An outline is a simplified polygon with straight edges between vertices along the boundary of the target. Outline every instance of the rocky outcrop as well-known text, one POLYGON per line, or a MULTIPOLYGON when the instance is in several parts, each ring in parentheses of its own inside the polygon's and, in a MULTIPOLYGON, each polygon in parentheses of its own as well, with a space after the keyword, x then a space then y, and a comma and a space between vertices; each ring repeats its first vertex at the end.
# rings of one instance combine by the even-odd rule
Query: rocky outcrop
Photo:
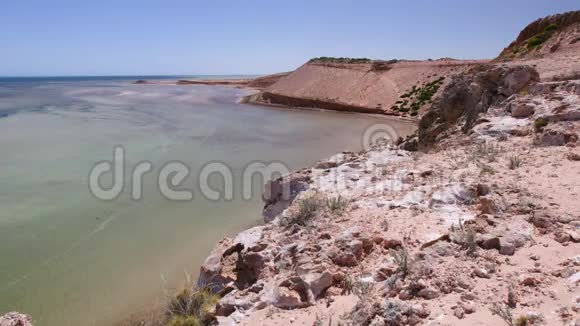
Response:
POLYGON ((502 51, 496 60, 499 61, 504 61, 545 56, 560 50, 564 46, 574 45, 578 36, 576 29, 580 26, 580 11, 572 11, 564 13, 548 16, 537 20, 531 23, 522 30, 516 39, 507 47, 502 51))
POLYGON ((0 326, 32 326, 32 321, 31 317, 17 312, 10 312, 2 316, 0 316, 0 326))
POLYGON ((479 116, 487 111, 490 106, 497 104, 539 80, 539 76, 532 66, 507 66, 481 65, 465 74, 454 76, 439 98, 435 102, 430 110, 420 119, 418 134, 418 139, 420 148, 426 148, 436 143, 440 137, 457 123, 461 124, 461 129, 465 134, 475 125, 479 116))
POLYGON ((287 209, 299 193, 306 190, 309 186, 310 176, 308 169, 298 171, 286 176, 281 177, 274 180, 270 180, 266 183, 262 198, 264 202, 263 217, 266 223, 270 222, 286 209, 287 209))

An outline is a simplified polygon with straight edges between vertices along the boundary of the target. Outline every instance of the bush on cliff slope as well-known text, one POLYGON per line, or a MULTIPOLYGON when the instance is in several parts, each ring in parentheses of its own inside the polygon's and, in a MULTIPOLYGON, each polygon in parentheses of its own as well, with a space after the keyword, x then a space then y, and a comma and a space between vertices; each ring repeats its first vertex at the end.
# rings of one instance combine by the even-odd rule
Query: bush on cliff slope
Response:
POLYGON ((191 279, 188 275, 186 285, 176 296, 171 295, 167 296, 165 307, 165 311, 168 319, 167 326, 201 326, 211 324, 212 317, 210 312, 216 305, 220 297, 207 287, 192 287, 191 279))
POLYGON ((401 113, 406 113, 410 111, 410 115, 414 116, 418 115, 419 111, 424 105, 432 102, 432 98, 438 91, 443 83, 445 77, 441 77, 430 82, 424 83, 421 87, 413 86, 412 88, 402 95, 400 100, 398 100, 392 108, 392 110, 397 111, 401 113))

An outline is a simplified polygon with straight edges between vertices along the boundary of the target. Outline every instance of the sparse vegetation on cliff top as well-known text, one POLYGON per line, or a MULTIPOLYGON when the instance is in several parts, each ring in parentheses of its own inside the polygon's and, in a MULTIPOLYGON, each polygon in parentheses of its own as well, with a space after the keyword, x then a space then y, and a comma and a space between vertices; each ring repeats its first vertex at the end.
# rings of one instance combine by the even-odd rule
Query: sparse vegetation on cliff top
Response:
POLYGON ((319 57, 311 59, 309 63, 323 62, 324 63, 346 63, 350 64, 363 63, 371 63, 372 61, 371 59, 365 58, 359 58, 337 57, 328 57, 322 56, 324 57, 319 57))

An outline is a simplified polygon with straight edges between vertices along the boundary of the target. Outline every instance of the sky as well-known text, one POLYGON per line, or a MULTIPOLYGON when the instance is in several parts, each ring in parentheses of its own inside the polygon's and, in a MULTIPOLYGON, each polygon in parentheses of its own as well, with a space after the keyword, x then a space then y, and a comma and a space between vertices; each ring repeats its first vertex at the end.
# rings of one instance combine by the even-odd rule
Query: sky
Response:
POLYGON ((515 38, 521 29, 535 19, 556 13, 580 9, 579 0, 376 0, 332 0, 250 0, 244 1, 228 0, 27 0, 15 1, 5 0, 0 5, 0 76, 175 75, 267 74, 295 69, 311 58, 321 56, 350 57, 367 57, 373 59, 421 59, 447 57, 476 59, 494 57, 515 38))

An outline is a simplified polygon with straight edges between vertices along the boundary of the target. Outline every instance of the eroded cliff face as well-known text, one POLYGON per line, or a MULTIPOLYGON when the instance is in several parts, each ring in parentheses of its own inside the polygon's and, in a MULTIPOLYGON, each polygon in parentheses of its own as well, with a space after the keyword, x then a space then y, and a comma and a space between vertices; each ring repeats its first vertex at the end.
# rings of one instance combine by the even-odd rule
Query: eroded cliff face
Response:
POLYGON ((307 63, 259 93, 247 98, 246 102, 251 103, 303 107, 309 107, 333 110, 382 114, 406 116, 416 116, 428 109, 432 99, 447 78, 460 73, 481 62, 445 59, 433 61, 376 61, 348 63, 340 61, 312 61, 307 63))
POLYGON ((450 82, 428 112, 422 116, 419 124, 418 137, 419 148, 427 148, 436 144, 439 138, 445 136, 447 131, 455 132, 455 124, 461 124, 460 130, 466 134, 472 129, 480 115, 486 112, 491 106, 499 104, 515 94, 527 90, 531 84, 539 81, 539 74, 532 66, 505 66, 481 65, 463 74, 454 76, 450 82))

